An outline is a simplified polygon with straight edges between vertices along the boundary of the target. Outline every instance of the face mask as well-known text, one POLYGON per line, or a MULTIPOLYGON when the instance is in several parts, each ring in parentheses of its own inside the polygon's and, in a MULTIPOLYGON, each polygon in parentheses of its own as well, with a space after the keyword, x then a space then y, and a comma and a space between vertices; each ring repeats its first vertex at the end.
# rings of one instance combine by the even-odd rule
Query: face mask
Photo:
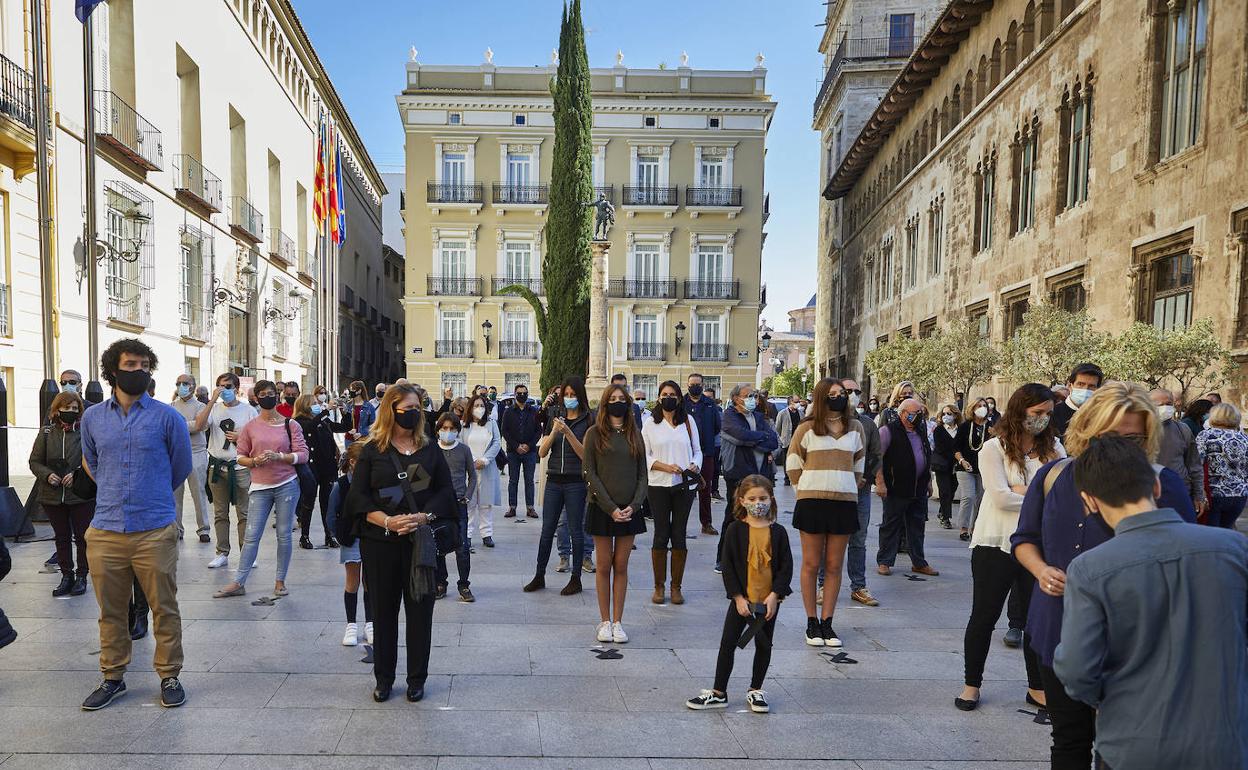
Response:
POLYGON ((579 404, 578 398, 574 397, 564 397, 563 402, 565 409, 574 410, 578 408, 579 404))
POLYGON ((688 392, 690 396, 696 397, 700 397, 703 392, 703 385, 699 384, 693 384, 688 386, 688 392))
POLYGON ((324 406, 318 403, 311 406, 311 413, 315 416, 320 415, 324 410, 324 406))
POLYGON ((1175 407, 1171 405, 1164 405, 1158 407, 1159 414, 1162 421, 1167 421, 1173 419, 1175 412, 1175 407))
POLYGON ((62 387, 62 392, 75 393, 79 393, 79 385, 75 383, 68 383, 62 387))
POLYGON ((1207 418, 1203 421, 1202 425, 1203 429, 1208 429, 1210 428, 1210 424, 1208 419, 1207 418))
POLYGON ((987 407, 990 411, 996 411, 996 404, 991 402, 988 402, 987 407))
POLYGON ((283 400, 288 405, 293 406, 298 397, 294 396, 285 396, 283 400))
POLYGON ((862 406, 863 405, 858 405, 856 408, 857 413, 861 415, 862 414, 866 414, 867 411, 866 407, 862 406))
POLYGON ((473 409, 473 416, 478 420, 484 417, 486 411, 484 407, 478 406, 473 409))
POLYGON ((406 430, 414 430, 418 425, 420 420, 421 414, 417 409, 410 409, 404 412, 395 411, 394 414, 395 423, 406 430))
POLYGON ((177 390, 179 397, 184 398, 188 398, 191 394, 191 385, 183 383, 177 386, 177 390))
POLYGON ((748 515, 760 518, 766 518, 770 516, 771 508, 771 500, 761 500, 745 506, 748 515))
POLYGON ((221 397, 227 404, 236 402, 236 391, 231 387, 226 387, 221 390, 221 397))
POLYGON ((946 425, 953 425, 956 421, 956 416, 949 414, 943 414, 941 418, 942 423, 946 425))
POLYGON ((975 408, 974 413, 975 417, 982 419, 987 417, 988 411, 987 407, 982 406, 975 408))
POLYGON ((515 393, 515 400, 516 404, 523 406, 527 402, 528 394, 526 393, 515 393))
POLYGON ((907 413, 902 415, 902 419, 909 424, 913 425, 917 420, 920 413, 914 412, 912 413, 907 413))
POLYGON ((1085 402, 1091 397, 1094 391, 1090 389, 1080 388, 1072 389, 1069 400, 1077 406, 1081 406, 1085 402))
POLYGON ((830 409, 835 412, 843 412, 850 401, 846 395, 842 394, 837 396, 831 396, 827 398, 827 404, 830 409))
POLYGON ((744 408, 748 411, 755 411, 757 407, 757 400, 754 396, 749 396, 744 399, 744 408))
POLYGON ((257 402, 262 409, 267 410, 271 410, 275 408, 278 400, 276 395, 266 396, 257 398, 257 402))
POLYGON ((454 444, 458 439, 458 432, 451 430, 444 430, 439 432, 439 439, 446 444, 454 444))
POLYGON ((496 401, 497 397, 497 393, 489 393, 488 395, 488 399, 492 402, 496 401))
POLYGON ((856 393, 851 392, 848 397, 850 405, 856 408, 860 405, 861 401, 860 395, 856 393))
POLYGON ((61 421, 63 423, 67 425, 71 425, 79 419, 81 413, 77 411, 62 410, 58 412, 58 417, 61 421))
POLYGON ((670 412, 674 412, 679 404, 678 398, 674 396, 666 396, 660 399, 660 404, 663 410, 670 412))
POLYGON ((1037 435, 1046 429, 1050 421, 1049 415, 1032 415, 1025 418, 1023 426, 1026 431, 1032 435, 1037 435))
POLYGON ((118 371, 115 375, 116 388, 131 396, 139 396, 146 392, 151 376, 150 372, 141 369, 118 371))
POLYGON ((626 402, 618 401, 607 403, 607 412, 609 416, 617 418, 623 418, 628 414, 629 406, 626 402))
POLYGON ((879 407, 878 402, 873 401, 871 402, 870 403, 870 410, 874 412, 877 411, 879 407))
POLYGON ((322 393, 316 395, 316 401, 323 404, 328 402, 328 398, 327 394, 322 393))
POLYGON ((349 396, 350 398, 354 398, 358 396, 359 395, 359 391, 355 390, 351 390, 347 392, 349 392, 349 396))

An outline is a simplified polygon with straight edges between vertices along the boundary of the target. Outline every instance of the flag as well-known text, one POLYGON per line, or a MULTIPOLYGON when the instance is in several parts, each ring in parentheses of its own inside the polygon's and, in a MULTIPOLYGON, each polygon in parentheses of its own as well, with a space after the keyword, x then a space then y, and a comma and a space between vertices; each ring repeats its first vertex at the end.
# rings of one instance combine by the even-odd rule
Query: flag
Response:
POLYGON ((342 244, 339 229, 339 219, 338 215, 340 190, 338 185, 339 179, 337 167, 337 133, 331 123, 329 130, 329 136, 327 156, 329 167, 327 171, 328 202, 327 206, 328 230, 332 242, 338 245, 342 244))
POLYGON ((103 0, 75 0, 75 12, 76 16, 81 23, 85 23, 95 7, 100 4, 103 0))
POLYGON ((335 166, 336 171, 337 213, 338 219, 337 223, 338 237, 338 245, 341 246, 345 241, 345 222, 346 218, 345 205, 345 188, 343 184, 342 173, 341 142, 340 141, 335 144, 336 153, 335 166))
POLYGON ((318 127, 314 183, 314 193, 313 208, 314 218, 318 234, 323 235, 325 231, 326 207, 326 176, 325 151, 326 129, 323 112, 318 127))

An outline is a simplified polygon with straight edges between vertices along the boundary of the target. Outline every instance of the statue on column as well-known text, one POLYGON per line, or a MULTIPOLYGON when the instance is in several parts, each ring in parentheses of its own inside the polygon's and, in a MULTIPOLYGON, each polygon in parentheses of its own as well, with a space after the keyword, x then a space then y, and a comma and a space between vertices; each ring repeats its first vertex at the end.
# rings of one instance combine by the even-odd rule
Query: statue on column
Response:
POLYGON ((606 197, 605 193, 600 193, 596 201, 581 204, 585 206, 592 207, 596 209, 594 234, 593 240, 605 241, 610 227, 615 223, 615 208, 606 197))

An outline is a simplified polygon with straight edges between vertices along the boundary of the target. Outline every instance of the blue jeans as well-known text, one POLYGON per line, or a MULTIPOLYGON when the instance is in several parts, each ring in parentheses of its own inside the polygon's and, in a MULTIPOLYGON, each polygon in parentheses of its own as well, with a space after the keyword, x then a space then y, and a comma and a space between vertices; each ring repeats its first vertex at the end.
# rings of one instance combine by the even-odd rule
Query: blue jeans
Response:
MULTIPOLYGON (((467 537, 467 526, 468 510, 466 502, 457 502, 458 521, 460 548, 456 550, 456 559, 458 575, 457 587, 462 589, 470 586, 469 576, 470 570, 470 556, 469 543, 467 537)), ((449 578, 445 555, 438 555, 435 570, 435 577, 437 585, 447 585, 449 578)))
POLYGON ((515 451, 509 451, 507 455, 508 495, 509 507, 516 508, 518 503, 518 485, 520 480, 521 468, 523 469, 525 498, 529 508, 535 508, 534 476, 537 459, 537 453, 531 449, 528 453, 522 455, 515 451))
POLYGON ((1215 495, 1210 498, 1207 519, 1208 525, 1230 529, 1235 529, 1236 521, 1242 513, 1248 498, 1242 497, 1224 497, 1215 495))
POLYGON ((847 551, 846 567, 851 584, 851 592, 866 588, 865 568, 867 533, 871 518, 871 504, 872 486, 869 482, 862 488, 858 490, 857 510, 859 527, 858 531, 850 536, 847 551))
POLYGON ((548 564, 557 526, 564 533, 570 533, 571 546, 569 550, 573 574, 577 574, 585 555, 584 520, 588 490, 586 482, 557 483, 548 479, 545 488, 542 515, 542 529, 540 537, 536 575, 544 575, 548 564), (568 526, 561 525, 562 513, 566 513, 568 526))
POLYGON ((248 526, 234 580, 240 585, 245 585, 253 564, 256 560, 261 539, 271 511, 276 518, 277 556, 276 581, 285 581, 292 553, 292 531, 296 506, 300 495, 297 476, 276 487, 260 490, 250 489, 248 507, 248 526))

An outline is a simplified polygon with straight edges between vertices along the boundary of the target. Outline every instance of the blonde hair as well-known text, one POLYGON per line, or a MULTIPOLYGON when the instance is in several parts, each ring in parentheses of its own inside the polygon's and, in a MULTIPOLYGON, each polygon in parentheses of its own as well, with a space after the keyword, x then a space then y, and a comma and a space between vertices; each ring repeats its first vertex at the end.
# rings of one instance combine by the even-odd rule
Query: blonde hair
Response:
POLYGON ((967 402, 963 410, 962 419, 958 422, 965 421, 974 421, 974 411, 981 403, 987 408, 987 401, 985 397, 980 397, 967 402))
POLYGON ((1210 426, 1238 430, 1241 426, 1241 415, 1238 409, 1226 402, 1222 402, 1212 407, 1208 413, 1208 421, 1210 426))
MULTIPOLYGON (((387 452, 391 445, 393 433, 396 427, 394 416, 395 404, 410 395, 419 395, 415 387, 408 385, 394 385, 386 390, 376 411, 376 417, 371 427, 367 440, 375 444, 380 452, 387 452)), ((416 449, 424 448, 427 439, 424 428, 425 417, 422 404, 414 407, 420 415, 418 423, 412 432, 416 449)))
POLYGON ((1137 383, 1107 381, 1076 411, 1070 422, 1063 441, 1069 456, 1074 457, 1082 453, 1092 438, 1114 431, 1123 417, 1129 414, 1138 414, 1142 416, 1145 427, 1145 437, 1142 448, 1152 463, 1159 453, 1161 434, 1160 417, 1145 388, 1137 383))
POLYGON ((305 393, 297 397, 293 406, 292 415, 297 418, 302 416, 311 417, 311 407, 315 400, 315 395, 305 393))
POLYGON ((908 386, 911 390, 912 394, 917 394, 917 390, 912 381, 904 380, 894 386, 890 395, 888 406, 894 408, 898 407, 903 399, 901 397, 902 390, 908 386))
POLYGON ((956 404, 946 404, 941 406, 938 412, 939 415, 943 415, 946 409, 955 416, 955 426, 960 425, 964 419, 956 404))

